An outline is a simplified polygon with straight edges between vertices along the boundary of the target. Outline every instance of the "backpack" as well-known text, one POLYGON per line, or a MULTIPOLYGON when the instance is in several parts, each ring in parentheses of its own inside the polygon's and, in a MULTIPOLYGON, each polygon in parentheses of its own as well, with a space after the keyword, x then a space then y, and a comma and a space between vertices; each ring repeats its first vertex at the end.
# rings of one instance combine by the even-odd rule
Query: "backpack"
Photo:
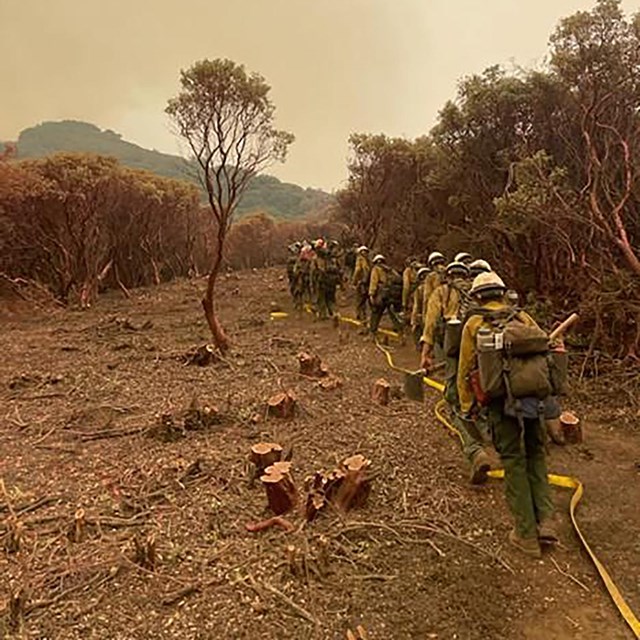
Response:
POLYGON ((490 327, 481 327, 476 338, 476 345, 478 360, 479 401, 484 404, 493 399, 504 398, 510 405, 517 406, 524 398, 534 398, 541 401, 554 393, 549 363, 549 340, 547 334, 540 328, 528 325, 521 319, 519 310, 515 309, 492 311, 477 309, 472 314, 481 314, 490 327))
POLYGON ((390 268, 386 268, 387 280, 382 290, 382 297, 385 302, 400 308, 402 304, 403 282, 402 276, 397 270, 390 268))
POLYGON ((411 285, 409 291, 409 299, 412 299, 416 290, 424 283, 425 279, 424 278, 422 282, 418 281, 417 274, 413 280, 412 279, 411 285))

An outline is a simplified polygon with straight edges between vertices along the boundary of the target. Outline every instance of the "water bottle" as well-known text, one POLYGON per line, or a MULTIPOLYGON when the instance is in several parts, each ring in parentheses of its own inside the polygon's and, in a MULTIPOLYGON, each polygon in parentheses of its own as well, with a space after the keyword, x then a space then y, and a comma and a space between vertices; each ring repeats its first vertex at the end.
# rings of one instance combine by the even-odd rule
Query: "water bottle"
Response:
POLYGON ((495 343, 494 332, 489 329, 490 328, 482 327, 478 330, 477 337, 477 345, 478 351, 483 352, 492 351, 496 349, 495 343))
POLYGON ((508 289, 506 293, 506 298, 507 302, 510 306, 514 308, 518 307, 519 299, 518 292, 512 289, 508 289))

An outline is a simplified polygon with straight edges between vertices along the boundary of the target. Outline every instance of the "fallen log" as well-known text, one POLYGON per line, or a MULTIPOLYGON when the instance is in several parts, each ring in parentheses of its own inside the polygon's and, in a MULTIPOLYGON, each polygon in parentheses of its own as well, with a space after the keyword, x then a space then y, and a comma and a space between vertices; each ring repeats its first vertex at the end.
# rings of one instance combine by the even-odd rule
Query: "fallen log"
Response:
POLYGON ((245 524, 245 529, 250 532, 259 532, 274 526, 278 526, 287 532, 292 532, 295 530, 295 526, 288 520, 279 516, 275 516, 262 521, 253 523, 251 522, 245 524))

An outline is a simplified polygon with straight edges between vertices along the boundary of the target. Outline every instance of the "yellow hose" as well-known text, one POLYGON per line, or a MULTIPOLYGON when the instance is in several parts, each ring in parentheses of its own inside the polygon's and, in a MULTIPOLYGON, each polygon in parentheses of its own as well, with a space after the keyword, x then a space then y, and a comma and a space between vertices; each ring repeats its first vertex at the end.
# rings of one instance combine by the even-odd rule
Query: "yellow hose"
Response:
MULTIPOLYGON (((584 493, 584 487, 578 479, 569 476, 549 474, 548 479, 553 486, 574 490, 570 502, 569 512, 572 525, 582 544, 599 574, 609 594, 618 610, 637 638, 640 639, 640 621, 627 603, 608 572, 592 550, 579 527, 576 516, 577 507, 584 493)), ((441 398, 436 404, 434 412, 438 421, 453 434, 462 439, 459 430, 448 421, 443 411, 447 401, 441 398)), ((411 371, 395 365, 390 350, 376 342, 376 346, 384 353, 390 368, 405 374, 411 374, 411 371)), ((444 392, 444 384, 425 376, 423 380, 426 385, 440 393, 444 392)), ((361 327, 362 322, 352 318, 340 316, 339 321, 361 327)), ((498 469, 488 472, 490 477, 496 479, 504 479, 504 469, 498 469)), ((287 317, 286 313, 274 311, 271 315, 272 319, 277 319, 287 317)), ((396 332, 381 329, 379 332, 392 337, 400 337, 396 332)))

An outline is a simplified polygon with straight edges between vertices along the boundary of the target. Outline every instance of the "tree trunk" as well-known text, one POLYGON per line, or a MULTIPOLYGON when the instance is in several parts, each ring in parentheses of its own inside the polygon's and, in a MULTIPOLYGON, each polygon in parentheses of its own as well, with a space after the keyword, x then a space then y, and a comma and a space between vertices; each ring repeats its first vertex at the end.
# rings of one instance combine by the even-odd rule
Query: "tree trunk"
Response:
MULTIPOLYGON (((205 295, 202 300, 202 305, 206 319, 212 334, 214 344, 223 355, 230 349, 230 343, 216 315, 214 305, 214 295, 216 283, 222 263, 223 251, 226 234, 226 217, 216 217, 218 225, 217 240, 217 245, 213 264, 208 277, 207 287, 205 295)), ((215 206, 212 201, 212 192, 210 189, 210 203, 215 216, 215 206)))
POLYGON ((154 258, 150 256, 150 261, 152 268, 154 284, 157 286, 161 283, 160 273, 157 262, 154 258))
POLYGON ((636 255, 632 247, 625 229, 621 224, 620 236, 616 238, 616 242, 622 253, 630 269, 634 272, 636 276, 640 276, 640 260, 636 255))
POLYGON ((219 351, 223 354, 229 350, 230 344, 228 339, 217 317, 214 307, 214 296, 215 284, 218 273, 218 265, 210 273, 208 277, 208 283, 206 292, 201 302, 208 325, 211 331, 214 344, 219 351))

